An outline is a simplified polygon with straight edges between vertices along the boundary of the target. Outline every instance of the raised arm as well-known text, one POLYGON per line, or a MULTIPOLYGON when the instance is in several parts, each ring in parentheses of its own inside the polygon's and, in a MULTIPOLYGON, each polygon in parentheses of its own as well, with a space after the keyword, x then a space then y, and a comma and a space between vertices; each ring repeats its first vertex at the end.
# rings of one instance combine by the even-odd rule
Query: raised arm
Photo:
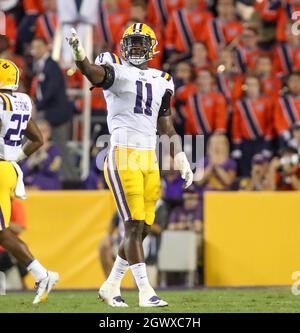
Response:
POLYGON ((182 151, 182 144, 180 136, 177 133, 173 125, 170 108, 171 92, 167 91, 163 97, 159 113, 158 122, 158 130, 160 135, 167 135, 171 140, 172 138, 173 145, 170 150, 171 155, 174 159, 174 165, 175 169, 179 170, 183 179, 185 180, 185 188, 187 188, 192 184, 193 180, 193 174, 186 156, 185 152, 182 151))
POLYGON ((82 74, 86 76, 89 81, 95 86, 102 86, 104 82, 108 80, 108 79, 112 79, 113 74, 110 66, 103 65, 99 66, 91 63, 86 56, 85 51, 75 29, 73 27, 71 30, 71 37, 66 38, 69 44, 72 49, 75 62, 82 74))

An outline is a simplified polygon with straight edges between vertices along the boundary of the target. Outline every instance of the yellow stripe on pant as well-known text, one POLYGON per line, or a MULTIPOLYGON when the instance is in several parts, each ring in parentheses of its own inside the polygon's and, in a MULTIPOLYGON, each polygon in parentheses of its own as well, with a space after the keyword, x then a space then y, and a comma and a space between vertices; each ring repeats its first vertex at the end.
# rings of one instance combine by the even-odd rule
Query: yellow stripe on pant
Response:
POLYGON ((124 221, 135 220, 143 220, 149 225, 153 224, 155 216, 155 210, 156 202, 160 195, 160 178, 158 165, 155 152, 154 150, 143 150, 121 147, 114 147, 109 150, 105 163, 104 170, 104 175, 107 183, 113 195, 120 214, 124 221))
POLYGON ((9 225, 11 214, 11 196, 13 196, 13 192, 16 186, 17 178, 16 172, 11 162, 5 161, 0 161, 0 231, 6 229, 9 225))

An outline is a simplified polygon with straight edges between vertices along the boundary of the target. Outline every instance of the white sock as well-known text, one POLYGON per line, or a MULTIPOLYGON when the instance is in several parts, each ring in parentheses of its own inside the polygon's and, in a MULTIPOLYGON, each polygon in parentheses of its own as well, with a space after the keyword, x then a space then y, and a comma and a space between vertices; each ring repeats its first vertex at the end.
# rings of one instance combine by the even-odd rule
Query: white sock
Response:
POLYGON ((27 267, 27 269, 33 276, 37 282, 41 280, 47 276, 47 270, 41 265, 37 259, 34 259, 27 267))
POLYGON ((132 271, 135 281, 138 287, 140 292, 154 292, 154 291, 150 284, 148 280, 146 269, 146 264, 144 263, 139 263, 135 264, 130 266, 130 267, 132 271))
POLYGON ((120 287, 121 282, 125 274, 128 270, 129 269, 129 265, 127 261, 123 259, 119 256, 117 256, 110 274, 106 281, 111 284, 115 285, 118 287, 120 287))

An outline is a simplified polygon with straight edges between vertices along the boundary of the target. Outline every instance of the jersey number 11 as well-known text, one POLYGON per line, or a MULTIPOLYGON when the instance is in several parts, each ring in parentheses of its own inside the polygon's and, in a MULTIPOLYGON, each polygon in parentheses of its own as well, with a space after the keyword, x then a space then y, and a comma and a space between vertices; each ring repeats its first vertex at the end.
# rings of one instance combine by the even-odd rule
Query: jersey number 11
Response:
POLYGON ((145 108, 144 109, 142 104, 143 100, 143 82, 141 81, 136 81, 137 92, 136 101, 134 109, 134 113, 140 114, 144 114, 143 113, 148 116, 152 116, 151 103, 152 105, 152 86, 150 83, 146 83, 145 85, 147 93, 147 99, 145 104, 145 108))

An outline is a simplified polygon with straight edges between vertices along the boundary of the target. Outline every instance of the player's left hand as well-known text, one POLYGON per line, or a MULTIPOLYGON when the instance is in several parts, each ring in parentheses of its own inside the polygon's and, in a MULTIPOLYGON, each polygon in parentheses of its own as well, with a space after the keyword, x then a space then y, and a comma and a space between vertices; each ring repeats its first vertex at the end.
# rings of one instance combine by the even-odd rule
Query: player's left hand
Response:
POLYGON ((67 36, 66 39, 72 49, 75 61, 83 61, 85 58, 86 57, 85 52, 80 39, 75 29, 73 28, 71 28, 71 34, 68 38, 67 36))
POLYGON ((191 169, 185 153, 183 152, 179 152, 174 158, 174 164, 175 168, 179 170, 181 174, 181 176, 185 181, 184 189, 185 187, 185 189, 189 187, 192 184, 193 180, 193 173, 191 169))

